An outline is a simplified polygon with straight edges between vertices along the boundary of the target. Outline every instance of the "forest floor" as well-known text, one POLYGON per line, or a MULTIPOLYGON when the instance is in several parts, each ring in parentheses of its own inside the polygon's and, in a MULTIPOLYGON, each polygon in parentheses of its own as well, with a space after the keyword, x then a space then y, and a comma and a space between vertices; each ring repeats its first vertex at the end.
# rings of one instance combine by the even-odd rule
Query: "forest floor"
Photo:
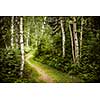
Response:
POLYGON ((40 80, 40 82, 43 81, 41 82, 48 83, 77 83, 78 81, 78 83, 82 81, 78 78, 73 76, 68 75, 67 73, 62 73, 64 72, 59 71, 56 69, 46 65, 40 63, 33 60, 32 58, 33 58, 32 54, 28 53, 30 54, 27 54, 26 58, 26 62, 33 68, 34 68, 39 75, 38 80, 40 80))

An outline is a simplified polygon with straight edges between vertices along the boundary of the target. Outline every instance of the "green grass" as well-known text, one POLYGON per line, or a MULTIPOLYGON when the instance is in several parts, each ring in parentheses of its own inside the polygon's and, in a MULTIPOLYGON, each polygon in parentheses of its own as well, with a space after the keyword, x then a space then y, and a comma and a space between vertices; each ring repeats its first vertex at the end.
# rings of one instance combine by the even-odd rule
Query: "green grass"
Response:
POLYGON ((64 73, 60 71, 59 71, 56 69, 52 67, 48 66, 44 64, 38 63, 40 62, 33 61, 33 59, 31 58, 28 60, 35 65, 43 69, 48 75, 54 79, 55 83, 71 83, 82 82, 84 82, 77 77, 74 77, 67 74, 68 73, 64 73))

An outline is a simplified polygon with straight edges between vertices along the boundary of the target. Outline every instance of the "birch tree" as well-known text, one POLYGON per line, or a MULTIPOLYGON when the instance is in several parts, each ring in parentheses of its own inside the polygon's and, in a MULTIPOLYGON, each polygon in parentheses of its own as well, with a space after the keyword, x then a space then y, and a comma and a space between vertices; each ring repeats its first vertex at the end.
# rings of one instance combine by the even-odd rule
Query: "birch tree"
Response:
POLYGON ((11 48, 14 48, 14 16, 12 16, 11 19, 11 48))
POLYGON ((23 33, 23 17, 20 17, 20 43, 21 55, 21 63, 20 74, 22 78, 24 66, 24 46, 23 33))
POLYGON ((75 58, 74 47, 74 43, 73 39, 74 39, 72 30, 71 25, 73 23, 69 22, 69 28, 71 40, 72 52, 73 61, 75 64, 75 58))
MULTIPOLYGON (((26 42, 26 46, 29 47, 30 37, 30 30, 32 22, 31 21, 31 17, 27 17, 27 37, 26 42)), ((34 19, 33 18, 33 20, 34 20, 34 19)))
POLYGON ((61 17, 60 20, 61 29, 62 33, 62 49, 63 53, 62 56, 65 57, 65 33, 63 21, 63 17, 61 17))
POLYGON ((16 37, 16 47, 18 50, 19 44, 19 19, 18 21, 19 17, 17 15, 15 18, 15 31, 16 35, 15 33, 16 37))
POLYGON ((75 16, 71 17, 73 18, 73 30, 74 42, 75 54, 75 63, 78 64, 79 64, 79 46, 78 41, 77 30, 76 17, 75 16))
POLYGON ((80 38, 80 59, 82 55, 81 51, 82 53, 82 41, 83 29, 83 15, 81 18, 81 25, 80 38))

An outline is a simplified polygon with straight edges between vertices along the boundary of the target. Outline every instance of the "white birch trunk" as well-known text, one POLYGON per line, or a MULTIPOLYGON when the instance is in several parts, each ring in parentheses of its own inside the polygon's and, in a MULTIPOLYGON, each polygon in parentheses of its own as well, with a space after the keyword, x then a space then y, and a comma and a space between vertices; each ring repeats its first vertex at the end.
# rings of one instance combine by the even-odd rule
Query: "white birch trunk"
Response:
POLYGON ((65 34, 63 22, 62 17, 60 21, 62 33, 62 47, 63 55, 61 56, 65 57, 65 34))
POLYGON ((73 39, 73 35, 70 23, 69 21, 69 28, 71 39, 72 52, 73 61, 75 64, 75 60, 74 49, 74 44, 73 39))
POLYGON ((22 78, 23 75, 24 63, 24 46, 23 33, 23 17, 20 17, 20 43, 21 55, 21 63, 20 74, 22 78))
POLYGON ((80 39, 80 59, 82 55, 82 41, 83 29, 83 17, 81 17, 81 26, 80 39))
POLYGON ((11 48, 14 48, 14 16, 12 16, 11 19, 11 48))
POLYGON ((77 31, 76 18, 77 17, 73 17, 73 31, 74 39, 75 51, 75 63, 78 64, 79 64, 79 47, 78 42, 77 31))

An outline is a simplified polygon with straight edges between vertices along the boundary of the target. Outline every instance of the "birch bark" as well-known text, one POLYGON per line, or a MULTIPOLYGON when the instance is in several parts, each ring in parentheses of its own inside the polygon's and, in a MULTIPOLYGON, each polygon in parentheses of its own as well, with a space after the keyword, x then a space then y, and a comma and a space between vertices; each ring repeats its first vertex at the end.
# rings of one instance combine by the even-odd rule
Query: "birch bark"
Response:
POLYGON ((74 39, 71 26, 71 23, 69 21, 69 28, 71 39, 72 52, 73 61, 75 64, 75 58, 74 47, 74 43, 73 39, 74 39))
POLYGON ((82 41, 83 29, 83 15, 81 18, 81 26, 80 39, 80 59, 82 55, 82 41))
POLYGON ((23 74, 24 64, 24 46, 23 33, 23 17, 20 17, 20 43, 21 55, 21 62, 20 75, 22 78, 23 74))
POLYGON ((74 45, 75 49, 75 63, 78 64, 79 64, 79 47, 78 42, 77 31, 76 18, 74 15, 73 20, 73 33, 74 39, 74 43, 75 47, 74 45))
POLYGON ((62 56, 65 57, 65 33, 63 21, 62 16, 60 20, 62 35, 62 52, 63 52, 62 56))

